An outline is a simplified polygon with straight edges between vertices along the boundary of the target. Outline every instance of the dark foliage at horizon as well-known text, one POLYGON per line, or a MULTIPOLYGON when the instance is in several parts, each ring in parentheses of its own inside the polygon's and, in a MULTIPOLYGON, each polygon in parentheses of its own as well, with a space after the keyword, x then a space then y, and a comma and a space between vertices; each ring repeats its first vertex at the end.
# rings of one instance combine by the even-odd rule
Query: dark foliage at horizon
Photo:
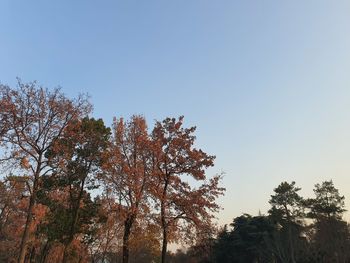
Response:
POLYGON ((295 186, 295 182, 283 182, 276 188, 270 199, 271 208, 267 215, 260 215, 254 216, 247 214, 234 218, 229 228, 225 225, 216 237, 211 237, 192 247, 186 253, 180 250, 171 255, 169 262, 224 263, 238 262, 289 262, 293 263, 332 262, 350 262, 350 229, 348 223, 343 220, 342 216, 345 211, 344 198, 335 187, 331 180, 315 185, 314 191, 315 197, 305 199, 298 194, 300 188, 295 186), (209 253, 200 252, 203 245, 209 253))

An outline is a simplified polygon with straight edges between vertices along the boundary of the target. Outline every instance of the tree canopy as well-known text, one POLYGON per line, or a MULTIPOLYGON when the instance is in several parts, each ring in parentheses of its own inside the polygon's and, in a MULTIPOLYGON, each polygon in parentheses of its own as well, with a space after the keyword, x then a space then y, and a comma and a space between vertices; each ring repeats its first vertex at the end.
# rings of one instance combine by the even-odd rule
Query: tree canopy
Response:
POLYGON ((206 168, 214 166, 214 157, 195 147, 195 127, 186 128, 183 124, 184 118, 167 118, 157 122, 149 131, 145 117, 135 115, 125 122, 123 118, 115 119, 112 128, 106 127, 103 120, 90 117, 92 106, 85 95, 70 99, 58 89, 49 90, 35 83, 24 83, 18 80, 18 86, 14 88, 0 84, 0 161, 3 177, 0 183, 0 261, 24 263, 29 262, 74 262, 113 261, 121 257, 123 263, 132 262, 166 260, 168 242, 194 242, 206 228, 211 228, 215 214, 218 210, 217 198, 224 194, 224 188, 220 186, 221 176, 207 177, 206 168), (200 182, 195 186, 191 185, 188 180, 189 176, 200 182))

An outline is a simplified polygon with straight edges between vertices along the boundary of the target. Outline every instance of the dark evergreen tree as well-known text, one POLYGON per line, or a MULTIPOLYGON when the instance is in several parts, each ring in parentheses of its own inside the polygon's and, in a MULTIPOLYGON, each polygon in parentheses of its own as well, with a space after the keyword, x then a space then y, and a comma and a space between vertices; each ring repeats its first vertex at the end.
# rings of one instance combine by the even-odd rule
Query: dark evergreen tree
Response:
POLYGON ((87 191, 96 188, 96 175, 99 171, 104 150, 108 145, 108 141, 110 133, 110 129, 105 127, 103 121, 93 119, 85 118, 80 121, 72 124, 64 131, 63 137, 55 142, 52 148, 48 151, 47 156, 54 172, 49 176, 43 177, 43 188, 38 194, 41 203, 49 207, 50 211, 48 215, 48 223, 41 228, 46 230, 48 244, 44 246, 45 250, 49 248, 50 242, 58 241, 64 244, 64 253, 63 262, 73 262, 69 259, 71 253, 74 257, 74 248, 69 247, 77 234, 81 234, 80 240, 83 242, 88 242, 88 238, 94 231, 94 223, 98 210, 98 203, 92 201, 90 195, 87 191))
POLYGON ((277 255, 280 261, 294 263, 302 256, 301 252, 304 246, 303 237, 303 227, 302 220, 304 215, 303 202, 303 198, 297 193, 302 189, 295 186, 295 182, 288 183, 283 181, 278 187, 274 189, 275 194, 271 196, 269 203, 273 206, 269 211, 270 216, 274 222, 280 226, 279 235, 278 233, 279 242, 277 250, 279 252, 277 255))
POLYGON ((334 187, 333 181, 325 181, 320 184, 316 184, 314 190, 315 198, 306 200, 305 205, 309 210, 308 217, 314 220, 314 222, 311 226, 313 231, 311 238, 313 250, 320 262, 328 262, 332 261, 339 262, 349 262, 350 258, 350 236, 348 224, 342 220, 343 213, 346 211, 344 201, 345 197, 340 195, 338 189, 334 187))

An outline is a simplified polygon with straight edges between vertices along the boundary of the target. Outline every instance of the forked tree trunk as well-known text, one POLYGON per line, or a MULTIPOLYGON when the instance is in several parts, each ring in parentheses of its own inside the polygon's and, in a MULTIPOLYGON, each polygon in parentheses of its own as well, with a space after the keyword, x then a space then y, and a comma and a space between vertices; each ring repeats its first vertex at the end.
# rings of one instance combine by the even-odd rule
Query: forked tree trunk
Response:
POLYGON ((29 239, 29 235, 30 227, 32 223, 32 216, 34 204, 34 198, 35 197, 31 196, 30 199, 26 221, 26 222, 23 235, 21 241, 19 255, 18 259, 18 263, 24 263, 27 250, 27 240, 29 239))
POLYGON ((30 198, 27 215, 26 222, 23 235, 22 236, 19 253, 18 258, 18 263, 24 263, 27 250, 27 244, 29 239, 30 233, 30 228, 32 224, 33 216, 33 210, 35 203, 38 179, 37 176, 35 178, 31 196, 30 197, 30 198))

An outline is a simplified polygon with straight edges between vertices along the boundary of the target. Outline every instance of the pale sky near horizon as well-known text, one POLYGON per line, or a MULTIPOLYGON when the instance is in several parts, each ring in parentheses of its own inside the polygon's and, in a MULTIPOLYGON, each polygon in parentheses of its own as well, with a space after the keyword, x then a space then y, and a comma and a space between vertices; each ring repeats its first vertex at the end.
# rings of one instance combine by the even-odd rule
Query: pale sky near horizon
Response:
POLYGON ((219 215, 219 223, 230 223, 233 218, 245 212, 254 214, 267 212, 269 196, 280 182, 295 180, 304 196, 312 196, 312 185, 331 178, 346 198, 346 205, 350 208, 350 1, 257 1, 244 0, 238 1, 181 0, 171 1, 96 1, 88 0, 32 1, 0 0, 0 83, 15 86, 17 75, 25 82, 36 80, 45 87, 61 86, 66 95, 75 96, 82 91, 90 94, 94 109, 94 117, 101 117, 110 125, 113 116, 129 118, 132 114, 143 114, 150 123, 168 116, 185 116, 185 126, 197 125, 197 147, 217 156, 216 165, 208 174, 226 172, 223 183, 227 190, 225 197, 219 199, 224 209, 219 215))

